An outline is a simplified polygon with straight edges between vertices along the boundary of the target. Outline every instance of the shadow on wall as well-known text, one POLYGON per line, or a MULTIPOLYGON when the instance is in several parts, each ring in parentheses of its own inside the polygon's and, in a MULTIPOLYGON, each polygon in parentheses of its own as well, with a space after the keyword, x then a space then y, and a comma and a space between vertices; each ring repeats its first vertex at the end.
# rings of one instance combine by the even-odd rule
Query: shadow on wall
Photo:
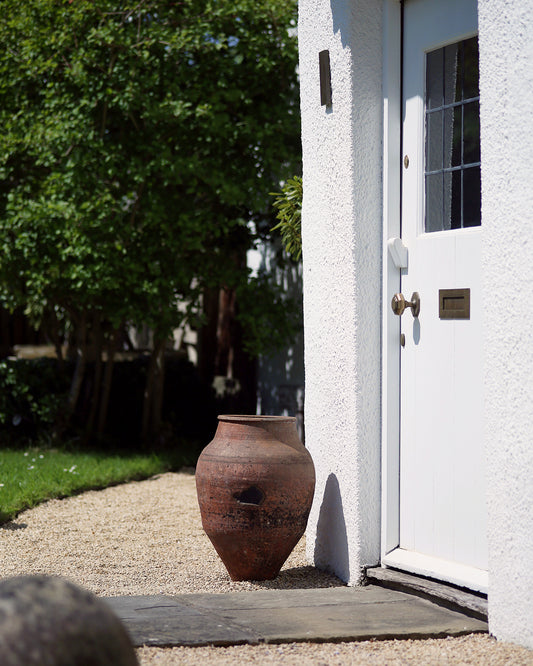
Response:
POLYGON ((349 47, 349 34, 349 28, 351 24, 351 16, 354 11, 352 3, 347 0, 330 0, 330 4, 333 21, 333 29, 335 34, 339 33, 340 35, 343 49, 349 47))
POLYGON ((339 483, 335 474, 331 473, 326 482, 322 503, 320 509, 317 526, 314 554, 314 563, 317 568, 328 571, 335 574, 344 581, 348 581, 350 572, 349 561, 348 541, 342 500, 339 483))

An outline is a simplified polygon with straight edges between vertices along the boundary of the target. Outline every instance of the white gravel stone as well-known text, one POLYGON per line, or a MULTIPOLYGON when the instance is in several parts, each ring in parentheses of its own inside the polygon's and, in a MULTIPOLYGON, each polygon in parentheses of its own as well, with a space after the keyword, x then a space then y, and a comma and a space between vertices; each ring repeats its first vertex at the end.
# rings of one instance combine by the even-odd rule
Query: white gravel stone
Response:
MULTIPOLYGON (((192 470, 161 475, 148 480, 85 493, 71 498, 50 501, 21 514, 13 521, 0 527, 0 577, 29 574, 61 575, 101 596, 208 593, 266 589, 330 587, 343 584, 338 578, 309 566, 306 560, 304 538, 297 546, 274 581, 259 582, 232 582, 202 528, 192 470)), ((519 647, 496 642, 488 636, 473 635, 467 637, 419 641, 384 641, 329 644, 299 644, 197 648, 140 648, 138 654, 142 666, 180 664, 228 664, 256 662, 270 664, 385 664, 392 666, 399 664, 457 664, 533 666, 533 652, 519 647)))

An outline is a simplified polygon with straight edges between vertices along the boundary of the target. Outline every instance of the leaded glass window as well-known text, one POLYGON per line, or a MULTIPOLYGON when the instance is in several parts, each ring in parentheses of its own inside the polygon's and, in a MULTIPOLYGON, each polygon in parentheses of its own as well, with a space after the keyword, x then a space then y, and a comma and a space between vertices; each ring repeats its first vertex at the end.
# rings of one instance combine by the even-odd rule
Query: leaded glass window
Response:
POLYGON ((479 73, 478 38, 474 37, 427 53, 426 58, 425 151, 425 192, 426 196, 425 231, 430 232, 478 226, 481 222, 480 128, 479 121, 479 73))

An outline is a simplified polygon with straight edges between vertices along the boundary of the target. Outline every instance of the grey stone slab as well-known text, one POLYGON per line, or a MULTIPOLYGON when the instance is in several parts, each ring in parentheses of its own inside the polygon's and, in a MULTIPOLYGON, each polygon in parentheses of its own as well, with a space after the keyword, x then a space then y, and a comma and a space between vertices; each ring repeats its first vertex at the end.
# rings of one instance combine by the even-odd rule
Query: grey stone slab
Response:
MULTIPOLYGON (((142 596, 120 597, 105 598, 106 603, 111 606, 115 613, 123 619, 135 619, 142 616, 147 617, 167 616, 170 612, 177 614, 181 612, 191 614, 195 612, 187 605, 184 606, 179 603, 179 599, 168 596, 158 595, 151 596, 142 596)), ((201 610, 196 612, 201 615, 201 610)))
POLYGON ((257 643, 256 636, 246 628, 225 621, 210 614, 202 616, 172 616, 151 621, 146 618, 140 618, 136 620, 123 620, 134 646, 157 646, 164 647, 169 646, 236 645, 248 643, 253 644, 257 643))
POLYGON ((218 594, 199 594, 181 595, 174 598, 183 600, 191 606, 206 607, 219 610, 226 609, 245 609, 250 607, 267 609, 272 608, 298 608, 304 606, 316 606, 346 604, 391 603, 405 600, 405 594, 377 586, 352 587, 338 586, 340 587, 291 590, 272 590, 218 594))
POLYGON ((296 608, 245 609, 220 611, 220 616, 227 622, 250 630, 258 640, 265 642, 287 642, 307 640, 322 641, 349 640, 361 640, 375 638, 417 637, 457 635, 474 631, 486 630, 486 624, 418 599, 414 602, 394 602, 382 604, 322 605, 296 608))
MULTIPOLYGON (((117 597, 104 599, 124 624, 135 646, 147 645, 156 646, 179 645, 225 645, 255 642, 255 636, 248 628, 232 622, 229 618, 224 618, 206 607, 197 609, 172 597, 154 596, 144 597, 117 597)), ((183 595, 184 599, 190 595, 183 595)))
POLYGON ((128 630, 135 645, 220 645, 314 641, 319 642, 395 638, 424 638, 487 631, 487 623, 412 595, 375 586, 360 588, 343 587, 306 590, 260 591, 223 594, 196 594, 167 597, 158 596, 106 599, 128 630))

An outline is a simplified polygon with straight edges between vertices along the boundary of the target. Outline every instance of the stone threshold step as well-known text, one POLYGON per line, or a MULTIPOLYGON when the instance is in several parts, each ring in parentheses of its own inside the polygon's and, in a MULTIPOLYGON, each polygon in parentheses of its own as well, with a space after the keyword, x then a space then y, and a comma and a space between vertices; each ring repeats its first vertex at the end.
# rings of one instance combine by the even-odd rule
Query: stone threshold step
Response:
POLYGON ((418 595, 445 606, 453 610, 457 610, 476 618, 486 621, 488 617, 488 606, 487 595, 475 592, 449 584, 429 578, 396 570, 388 567, 373 567, 366 570, 366 579, 368 583, 418 595))
POLYGON ((342 587, 295 590, 272 590, 218 594, 186 594, 104 598, 126 627, 135 646, 188 646, 302 642, 332 642, 377 639, 393 639, 441 637, 489 631, 485 622, 411 594, 374 585, 362 587, 342 587))

